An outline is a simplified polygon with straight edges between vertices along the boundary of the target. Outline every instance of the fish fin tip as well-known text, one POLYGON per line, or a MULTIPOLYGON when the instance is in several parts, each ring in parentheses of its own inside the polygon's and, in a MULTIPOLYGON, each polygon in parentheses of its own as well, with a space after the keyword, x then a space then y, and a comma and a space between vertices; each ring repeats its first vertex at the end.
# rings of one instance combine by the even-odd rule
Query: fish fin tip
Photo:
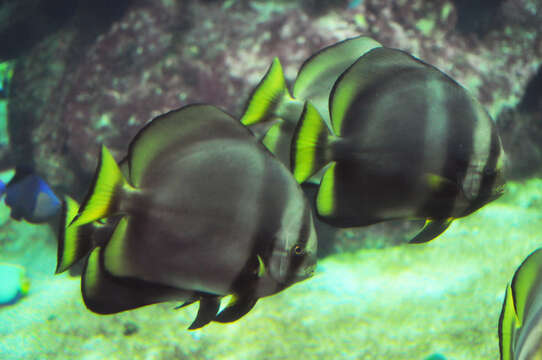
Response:
POLYGON ((409 241, 410 244, 417 244, 426 243, 434 239, 443 233, 451 224, 454 218, 450 217, 451 218, 433 220, 435 219, 427 219, 422 230, 409 241))
POLYGON ((250 295, 246 296, 242 296, 234 294, 234 295, 229 302, 226 307, 219 312, 213 320, 214 321, 222 323, 230 323, 238 320, 249 312, 255 305, 258 299, 250 295))
POLYGON ((217 295, 212 297, 204 297, 199 300, 199 305, 198 312, 196 318, 188 328, 188 330, 196 330, 201 328, 208 324, 215 319, 219 310, 220 306, 220 299, 217 295))

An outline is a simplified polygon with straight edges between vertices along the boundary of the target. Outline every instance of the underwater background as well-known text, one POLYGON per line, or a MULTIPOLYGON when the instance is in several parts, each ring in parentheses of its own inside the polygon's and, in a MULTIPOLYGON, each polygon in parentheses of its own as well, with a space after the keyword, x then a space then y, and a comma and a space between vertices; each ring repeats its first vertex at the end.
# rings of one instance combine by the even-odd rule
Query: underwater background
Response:
MULTIPOLYGON (((510 166, 505 195, 469 216, 456 220, 446 232, 428 244, 406 245, 421 223, 387 222, 367 227, 332 231, 319 239, 319 261, 315 276, 273 296, 263 298, 250 313, 232 324, 212 323, 197 331, 187 330, 197 311, 195 305, 175 311, 173 302, 153 305, 114 315, 100 316, 87 310, 82 300, 78 272, 55 275, 57 248, 57 220, 45 225, 11 219, 9 206, 0 205, 0 264, 22 265, 30 282, 29 290, 0 306, 0 359, 441 359, 499 359, 498 323, 507 284, 525 257, 542 245, 542 0, 446 0, 280 1, 236 0, 215 1, 177 0, 78 0, 9 0, 0 2, 0 169, 7 171, 22 165, 34 169, 58 195, 69 195, 81 201, 92 179, 102 143, 120 160, 130 140, 145 123, 157 115, 190 103, 211 103, 240 118, 253 88, 257 85, 275 56, 279 57, 290 83, 305 59, 323 47, 357 35, 370 36, 387 47, 400 48, 441 69, 465 87, 486 108, 496 122, 510 166)), ((12 272, 0 272, 1 284, 14 283, 12 272)))

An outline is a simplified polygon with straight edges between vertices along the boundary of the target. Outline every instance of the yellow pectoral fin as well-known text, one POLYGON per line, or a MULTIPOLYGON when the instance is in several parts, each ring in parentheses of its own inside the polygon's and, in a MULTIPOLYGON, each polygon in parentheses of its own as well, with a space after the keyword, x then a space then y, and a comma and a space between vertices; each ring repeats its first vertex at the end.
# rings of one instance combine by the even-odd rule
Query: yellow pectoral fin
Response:
POLYGON ((258 254, 257 256, 258 261, 259 265, 257 275, 259 276, 257 277, 262 277, 265 275, 266 271, 265 265, 262 259, 258 254))

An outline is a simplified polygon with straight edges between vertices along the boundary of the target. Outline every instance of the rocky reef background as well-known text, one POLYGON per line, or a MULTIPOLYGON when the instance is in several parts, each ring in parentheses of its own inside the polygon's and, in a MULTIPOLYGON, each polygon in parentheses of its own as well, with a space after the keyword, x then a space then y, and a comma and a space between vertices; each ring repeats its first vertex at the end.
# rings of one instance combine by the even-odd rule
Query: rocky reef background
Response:
POLYGON ((504 288, 522 259, 540 244, 542 192, 542 0, 365 0, 361 1, 293 0, 205 0, 6 0, 0 3, 0 60, 10 64, 10 76, 0 91, 0 120, 7 118, 7 134, 0 134, 0 170, 19 164, 32 165, 58 192, 81 200, 94 172, 100 145, 106 144, 120 161, 132 136, 154 116, 192 102, 211 102, 239 117, 245 102, 275 56, 279 57, 291 82, 303 60, 319 49, 342 39, 362 34, 370 36, 387 46, 404 49, 445 71, 478 98, 497 122, 509 160, 509 176, 512 181, 504 198, 469 217, 455 222, 449 231, 425 247, 394 246, 404 243, 419 225, 405 222, 380 224, 362 229, 329 230, 330 241, 321 241, 321 273, 313 279, 259 303, 253 313, 233 325, 212 325, 198 333, 185 331, 196 309, 174 312, 168 303, 110 317, 99 317, 85 310, 79 294, 78 279, 64 275, 52 278, 56 248, 54 236, 46 225, 34 226, 8 219, 8 212, 0 209, 0 261, 15 260, 25 266, 34 278, 31 294, 13 307, 0 310, 1 359, 124 359, 184 359, 305 358, 421 359, 437 351, 452 359, 498 359, 497 324, 504 288))
MULTIPOLYGON (((142 125, 158 114, 191 102, 211 102, 236 115, 241 114, 249 92, 263 75, 274 56, 278 56, 284 65, 288 79, 292 80, 303 60, 320 48, 342 39, 361 34, 371 36, 387 46, 401 48, 442 69, 466 87, 497 117, 504 105, 515 106, 524 94, 528 80, 536 73, 542 54, 541 17, 541 2, 516 0, 485 2, 450 1, 388 1, 366 0, 351 9, 346 1, 178 1, 170 0, 150 1, 122 0, 110 9, 105 1, 57 1, 60 20, 41 31, 43 37, 10 53, 18 54, 10 91, 8 123, 13 162, 31 164, 57 189, 80 199, 96 164, 96 154, 102 142, 110 147, 119 159, 124 155, 127 143, 142 125)), ((37 5, 33 8, 38 14, 46 1, 22 0, 37 5)), ((22 19, 29 15, 18 7, 13 10, 22 19)))

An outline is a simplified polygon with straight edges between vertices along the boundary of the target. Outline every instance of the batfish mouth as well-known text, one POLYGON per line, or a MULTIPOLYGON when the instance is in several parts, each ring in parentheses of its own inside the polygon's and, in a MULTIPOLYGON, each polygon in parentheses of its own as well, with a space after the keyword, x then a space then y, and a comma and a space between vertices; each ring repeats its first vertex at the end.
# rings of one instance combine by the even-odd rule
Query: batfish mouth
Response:
POLYGON ((296 283, 307 279, 312 277, 315 273, 316 267, 316 262, 313 265, 307 266, 301 271, 297 272, 286 278, 278 279, 270 273, 268 275, 269 279, 279 285, 280 291, 296 283))
POLYGON ((316 263, 305 268, 301 276, 301 277, 306 278, 312 277, 314 275, 316 268, 316 263))
POLYGON ((505 186, 504 184, 496 187, 495 191, 492 197, 493 200, 498 198, 502 196, 505 192, 505 186))

